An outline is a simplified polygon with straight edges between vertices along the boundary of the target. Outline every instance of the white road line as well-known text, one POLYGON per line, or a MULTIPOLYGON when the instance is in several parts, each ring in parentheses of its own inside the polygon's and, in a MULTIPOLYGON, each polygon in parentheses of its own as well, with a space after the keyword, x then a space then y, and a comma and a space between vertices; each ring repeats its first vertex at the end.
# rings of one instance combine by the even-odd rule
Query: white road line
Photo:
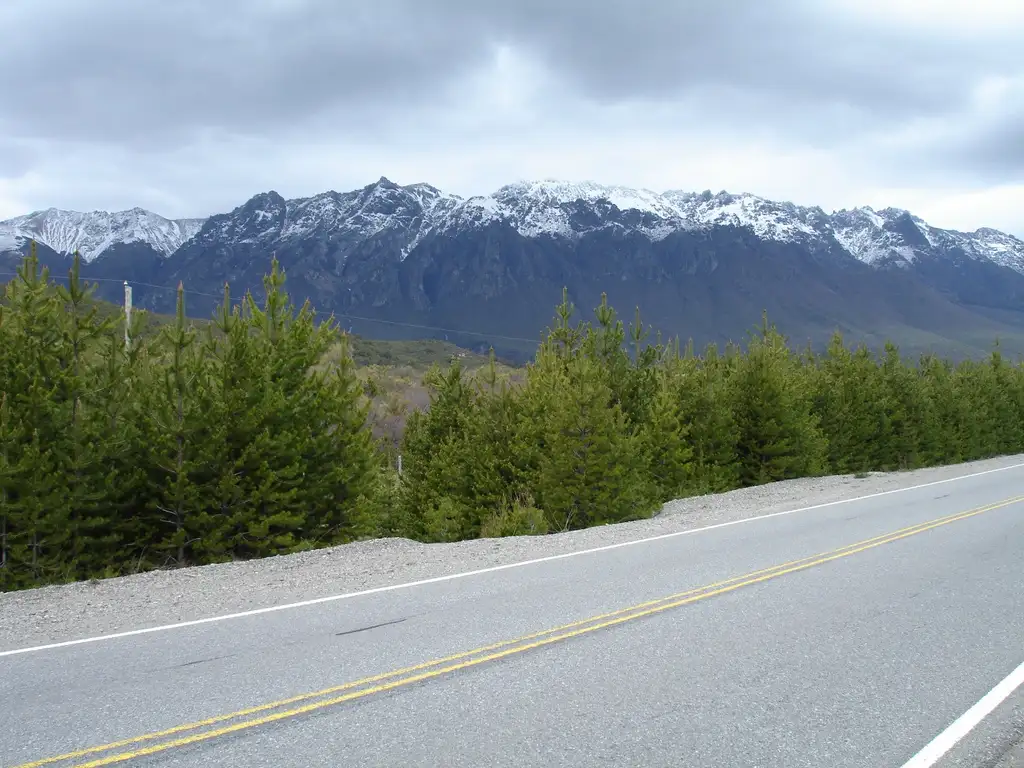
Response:
POLYGON ((459 579, 612 550, 699 533, 731 526, 754 522, 827 507, 856 502, 1024 467, 1024 462, 1011 465, 905 487, 748 518, 582 550, 410 582, 380 587, 239 612, 121 632, 4 651, 0 651, 0 658, 183 628, 288 610, 459 579))
POLYGON ((1019 687, 1024 683, 1024 662, 980 700, 952 723, 901 768, 931 768, 952 748, 1019 687))

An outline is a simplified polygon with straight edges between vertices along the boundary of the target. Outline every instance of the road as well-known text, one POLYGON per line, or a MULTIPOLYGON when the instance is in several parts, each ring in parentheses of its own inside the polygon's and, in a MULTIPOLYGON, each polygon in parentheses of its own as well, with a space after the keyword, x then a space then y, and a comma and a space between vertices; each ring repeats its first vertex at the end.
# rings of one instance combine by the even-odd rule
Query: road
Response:
POLYGON ((880 768, 979 766, 1020 767, 1024 732, 1024 689, 1014 685, 933 762, 921 751, 1002 682, 1024 672, 1024 467, 542 563, 288 610, 87 643, 0 656, 0 765, 251 766, 755 766, 880 768))

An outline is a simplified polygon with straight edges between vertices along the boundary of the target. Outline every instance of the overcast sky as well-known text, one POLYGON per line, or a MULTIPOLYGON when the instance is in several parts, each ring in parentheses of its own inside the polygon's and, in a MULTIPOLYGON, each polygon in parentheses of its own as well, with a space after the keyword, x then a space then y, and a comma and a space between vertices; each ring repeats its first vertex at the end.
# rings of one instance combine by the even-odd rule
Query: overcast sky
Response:
POLYGON ((860 205, 905 207, 937 225, 965 229, 991 225, 1024 237, 1024 2, 1017 0, 520 0, 1 0, 0 22, 0 219, 50 206, 83 210, 145 207, 168 216, 198 216, 224 211, 269 188, 289 197, 360 187, 383 175, 402 184, 425 181, 461 195, 484 194, 515 180, 552 177, 664 189, 743 191, 830 209, 860 205))

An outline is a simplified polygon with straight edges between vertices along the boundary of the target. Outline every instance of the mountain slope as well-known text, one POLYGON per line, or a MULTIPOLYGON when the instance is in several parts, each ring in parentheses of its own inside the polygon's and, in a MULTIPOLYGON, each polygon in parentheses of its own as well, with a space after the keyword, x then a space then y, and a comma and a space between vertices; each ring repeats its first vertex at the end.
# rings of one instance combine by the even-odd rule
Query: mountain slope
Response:
MULTIPOLYGON (((467 332, 447 335, 465 347, 491 343, 507 353, 530 352, 565 287, 586 318, 604 290, 623 315, 639 305, 646 321, 665 332, 698 342, 740 340, 764 310, 796 341, 823 344, 834 328, 877 346, 889 336, 911 350, 932 348, 958 356, 980 353, 998 336, 1024 351, 1024 242, 989 228, 967 233, 935 228, 904 210, 862 208, 833 212, 742 194, 671 191, 662 194, 614 186, 546 180, 507 185, 486 196, 459 198, 425 184, 402 186, 383 178, 361 189, 289 200, 272 191, 255 196, 235 209, 177 229, 161 241, 154 232, 170 232, 167 227, 121 224, 118 231, 93 249, 87 273, 119 291, 121 279, 135 280, 138 305, 167 312, 173 301, 173 287, 180 279, 189 290, 189 312, 201 316, 213 310, 226 280, 236 297, 248 288, 258 292, 272 253, 287 270, 290 293, 299 301, 309 297, 320 312, 346 314, 346 323, 368 337, 446 336, 421 325, 467 332), (164 254, 177 238, 185 238, 169 256, 164 254)), ((69 242, 85 242, 85 234, 50 235, 51 229, 39 228, 59 255, 69 242)))
POLYGON ((91 262, 115 245, 143 244, 165 257, 170 255, 201 229, 204 219, 187 219, 171 220, 140 208, 110 213, 105 211, 81 212, 50 208, 0 222, 0 251, 21 249, 27 240, 32 239, 44 244, 56 252, 69 255, 78 250, 84 261, 91 262))

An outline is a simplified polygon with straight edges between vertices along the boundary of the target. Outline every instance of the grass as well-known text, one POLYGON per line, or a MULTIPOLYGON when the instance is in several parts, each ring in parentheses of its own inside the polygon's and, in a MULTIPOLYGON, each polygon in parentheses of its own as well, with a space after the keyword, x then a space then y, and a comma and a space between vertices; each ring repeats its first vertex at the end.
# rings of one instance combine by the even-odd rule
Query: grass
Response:
POLYGON ((357 366, 385 366, 408 367, 424 371, 436 363, 443 366, 459 358, 467 367, 478 367, 486 363, 486 357, 458 347, 448 342, 432 339, 401 341, 382 341, 352 336, 352 354, 357 366))

